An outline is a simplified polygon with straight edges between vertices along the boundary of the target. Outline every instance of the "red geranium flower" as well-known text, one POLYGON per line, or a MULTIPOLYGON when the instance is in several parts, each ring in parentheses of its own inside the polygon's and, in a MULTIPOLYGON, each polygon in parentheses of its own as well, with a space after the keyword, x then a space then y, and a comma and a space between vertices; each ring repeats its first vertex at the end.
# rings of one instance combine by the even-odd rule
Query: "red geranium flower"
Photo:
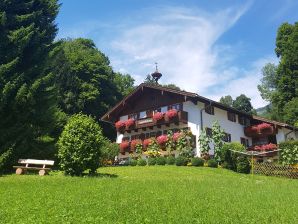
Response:
POLYGON ((125 124, 126 126, 125 122, 120 120, 121 121, 116 122, 115 125, 116 129, 118 130, 122 128, 125 128, 125 124))
POLYGON ((154 121, 158 121, 163 119, 164 115, 164 113, 160 112, 156 112, 155 114, 154 112, 153 119, 154 121))
POLYGON ((120 146, 120 151, 121 153, 125 153, 125 150, 126 152, 129 148, 129 142, 127 141, 122 141, 124 142, 120 143, 119 148, 120 146))
POLYGON ((131 150, 134 151, 135 151, 137 145, 142 145, 142 141, 139 139, 134 139, 136 140, 132 140, 130 146, 131 146, 131 150))
POLYGON ((167 135, 162 135, 158 137, 157 138, 157 143, 160 145, 165 145, 168 140, 168 139, 167 135))
POLYGON ((170 119, 175 118, 178 114, 178 113, 176 109, 171 109, 166 112, 166 116, 170 119))
POLYGON ((129 128, 135 125, 135 120, 133 119, 129 119, 125 121, 126 128, 129 128))
POLYGON ((267 123, 262 123, 258 125, 257 124, 257 128, 260 130, 268 129, 271 128, 271 125, 267 123))
POLYGON ((146 148, 150 145, 149 144, 153 143, 152 142, 152 139, 145 139, 143 142, 143 147, 146 148))
POLYGON ((181 133, 179 132, 175 132, 173 135, 173 141, 176 141, 174 142, 179 141, 177 140, 181 137, 181 133))

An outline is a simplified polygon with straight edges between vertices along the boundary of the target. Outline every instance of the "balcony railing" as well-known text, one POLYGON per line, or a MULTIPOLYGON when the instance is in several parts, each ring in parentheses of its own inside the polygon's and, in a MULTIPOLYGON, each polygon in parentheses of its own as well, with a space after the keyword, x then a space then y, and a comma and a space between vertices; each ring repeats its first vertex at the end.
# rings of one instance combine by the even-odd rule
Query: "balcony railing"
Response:
POLYGON ((277 128, 271 125, 264 123, 261 124, 247 127, 244 128, 244 132, 246 136, 251 137, 259 137, 273 135, 277 134, 278 131, 277 128))
MULTIPOLYGON (((170 119, 166 117, 166 116, 161 119, 157 121, 154 120, 153 117, 141 118, 135 121, 135 124, 129 127, 130 128, 126 127, 125 130, 125 131, 129 132, 132 130, 144 129, 149 128, 153 128, 154 126, 161 127, 161 125, 165 125, 169 126, 172 123, 179 125, 179 123, 182 123, 187 124, 188 120, 188 112, 184 111, 178 111, 177 114, 177 116, 170 119)), ((122 132, 124 131, 123 129, 122 132)))

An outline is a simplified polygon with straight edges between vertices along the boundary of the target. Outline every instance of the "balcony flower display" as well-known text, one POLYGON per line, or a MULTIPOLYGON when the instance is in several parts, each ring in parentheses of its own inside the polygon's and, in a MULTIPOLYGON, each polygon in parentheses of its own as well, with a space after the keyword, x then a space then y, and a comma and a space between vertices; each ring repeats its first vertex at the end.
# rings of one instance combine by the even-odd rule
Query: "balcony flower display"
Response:
POLYGON ((125 125, 127 129, 130 129, 134 127, 135 125, 135 120, 133 119, 129 119, 125 121, 125 125))
POLYGON ((167 111, 165 115, 168 119, 172 119, 176 117, 177 117, 178 113, 176 109, 171 109, 167 111))
POLYGON ((117 122, 116 121, 115 126, 118 132, 119 131, 121 133, 123 133, 125 131, 126 123, 125 122, 120 120, 120 121, 117 122))
POLYGON ((248 136, 265 135, 269 135, 274 133, 274 129, 272 125, 267 123, 260 123, 262 124, 255 125, 248 127, 245 128, 245 134, 248 136))
POLYGON ((130 144, 130 148, 131 152, 132 152, 136 151, 136 147, 140 145, 142 146, 142 140, 138 139, 134 139, 136 140, 132 140, 130 144))
POLYGON ((268 143, 270 144, 261 145, 257 145, 253 147, 253 150, 256 151, 263 151, 261 152, 266 151, 272 151, 277 149, 277 145, 276 144, 268 143))
POLYGON ((257 128, 260 132, 261 130, 270 129, 272 126, 270 124, 266 123, 262 123, 258 125, 257 124, 257 128))
POLYGON ((164 117, 164 113, 160 112, 156 112, 155 114, 154 112, 153 118, 154 122, 158 122, 163 120, 164 117))
POLYGON ((120 149, 120 153, 124 155, 125 153, 125 152, 129 150, 129 142, 127 141, 122 141, 124 142, 120 143, 119 147, 120 149))

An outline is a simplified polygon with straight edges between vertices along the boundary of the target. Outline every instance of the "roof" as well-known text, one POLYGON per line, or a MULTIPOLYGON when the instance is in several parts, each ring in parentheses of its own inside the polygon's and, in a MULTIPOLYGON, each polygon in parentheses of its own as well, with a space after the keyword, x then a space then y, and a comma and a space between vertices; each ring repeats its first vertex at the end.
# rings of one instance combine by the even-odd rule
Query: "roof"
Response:
POLYGON ((283 127, 294 129, 294 127, 285 123, 267 119, 259 116, 252 115, 248 113, 240 111, 236 109, 213 100, 207 98, 199 95, 196 93, 188 92, 183 90, 179 90, 167 87, 156 85, 144 83, 142 83, 137 87, 129 94, 125 97, 118 103, 105 114, 102 116, 101 120, 107 121, 109 119, 109 115, 114 111, 118 109, 119 107, 125 103, 125 101, 131 97, 143 88, 150 88, 173 93, 185 96, 190 98, 195 101, 199 101, 205 103, 211 104, 211 105, 221 109, 236 113, 244 116, 249 117, 257 121, 267 122, 273 124, 283 127))

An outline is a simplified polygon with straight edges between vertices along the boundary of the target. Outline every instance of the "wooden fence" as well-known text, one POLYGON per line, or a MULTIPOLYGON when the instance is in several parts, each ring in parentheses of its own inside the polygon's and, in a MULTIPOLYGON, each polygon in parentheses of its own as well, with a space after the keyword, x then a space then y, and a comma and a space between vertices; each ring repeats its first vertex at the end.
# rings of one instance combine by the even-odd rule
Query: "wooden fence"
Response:
POLYGON ((293 166, 277 164, 273 163, 264 163, 254 162, 253 167, 253 173, 256 174, 260 174, 269 176, 288 177, 286 178, 298 179, 298 168, 293 166))

